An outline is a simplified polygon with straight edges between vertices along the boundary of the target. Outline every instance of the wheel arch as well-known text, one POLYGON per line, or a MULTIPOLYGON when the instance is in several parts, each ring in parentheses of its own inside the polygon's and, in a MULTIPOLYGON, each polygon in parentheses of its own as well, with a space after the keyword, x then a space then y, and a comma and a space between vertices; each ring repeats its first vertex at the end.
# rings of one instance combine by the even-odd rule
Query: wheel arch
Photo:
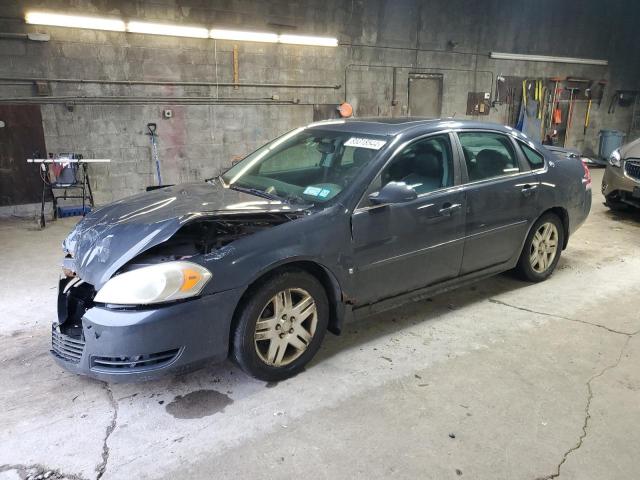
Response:
POLYGON ((543 212, 537 219, 548 213, 552 213, 559 217, 562 223, 563 229, 563 243, 562 250, 566 249, 568 244, 569 236, 569 217, 568 213, 566 209, 562 207, 557 206, 548 209, 543 212))
POLYGON ((231 329, 232 333, 236 326, 239 314, 243 303, 248 296, 251 295, 256 286, 270 277, 287 270, 300 270, 312 276, 318 280, 324 288, 329 304, 329 309, 330 313, 328 325, 328 330, 332 333, 339 335, 341 331, 343 322, 347 313, 347 307, 342 300, 342 289, 338 280, 332 272, 326 267, 312 260, 296 259, 292 259, 283 263, 272 265, 263 271, 255 278, 251 282, 247 287, 235 307, 231 329))

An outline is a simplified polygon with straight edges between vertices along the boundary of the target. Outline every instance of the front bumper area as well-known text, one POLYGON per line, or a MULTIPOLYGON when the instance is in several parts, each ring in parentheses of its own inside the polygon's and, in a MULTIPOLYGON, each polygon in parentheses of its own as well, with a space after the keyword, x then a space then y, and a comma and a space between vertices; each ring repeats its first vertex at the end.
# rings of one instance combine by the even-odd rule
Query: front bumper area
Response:
POLYGON ((636 206, 640 206, 640 199, 633 195, 635 189, 640 187, 640 180, 636 180, 630 177, 625 171, 626 163, 621 167, 607 166, 603 177, 601 190, 605 198, 619 201, 631 204, 636 206))
POLYGON ((92 306, 83 313, 81 319, 81 334, 76 330, 72 336, 63 318, 62 326, 57 322, 52 325, 52 354, 57 363, 69 371, 109 382, 145 381, 154 379, 169 373, 178 373, 191 370, 208 361, 223 361, 228 355, 229 335, 233 313, 243 289, 235 289, 173 304, 160 306, 150 309, 115 309, 98 306, 92 306))

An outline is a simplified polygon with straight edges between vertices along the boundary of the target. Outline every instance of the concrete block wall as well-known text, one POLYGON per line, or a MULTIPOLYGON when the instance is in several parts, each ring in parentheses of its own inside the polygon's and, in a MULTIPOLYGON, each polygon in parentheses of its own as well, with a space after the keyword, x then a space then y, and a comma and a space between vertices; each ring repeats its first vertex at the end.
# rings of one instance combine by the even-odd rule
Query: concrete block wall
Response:
MULTIPOLYGON (((233 45, 238 47, 240 83, 265 83, 341 85, 339 89, 234 87, 183 85, 123 85, 75 82, 49 84, 52 97, 69 97, 73 108, 41 97, 46 146, 50 152, 73 151, 89 157, 112 158, 112 164, 90 167, 97 203, 104 203, 138 192, 155 182, 147 123, 158 123, 160 161, 165 183, 199 180, 218 174, 236 158, 244 156, 268 140, 313 119, 313 104, 337 104, 345 99, 353 104, 357 115, 406 116, 408 76, 412 71, 443 74, 443 115, 464 118, 468 91, 491 91, 497 75, 538 77, 569 76, 608 80, 608 87, 601 107, 592 109, 591 125, 585 136, 582 131, 585 103, 576 104, 574 127, 569 135, 571 144, 588 152, 596 149, 599 128, 628 129, 632 109, 618 108, 614 115, 605 113, 613 90, 640 88, 640 42, 633 19, 639 17, 640 6, 634 2, 610 4, 599 0, 570 1, 426 0, 304 0, 234 0, 230 1, 168 0, 29 0, 0 3, 0 77, 24 77, 114 80, 233 82, 233 45), (24 25, 24 13, 30 9, 261 31, 293 26, 298 34, 338 36, 341 46, 332 48, 219 41, 24 25), (609 67, 492 60, 487 54, 494 51, 608 59, 609 67), (42 43, 2 38, 1 33, 20 33, 39 30, 51 34, 51 41, 42 43), (215 99, 253 99, 253 104, 231 105, 215 99), (393 66, 396 70, 396 105, 392 105, 393 66), (163 109, 172 109, 172 119, 162 119, 163 109), (104 97, 121 97, 117 105, 104 97), (190 98, 177 103, 169 98, 190 98)), ((0 81, 0 100, 35 97, 33 82, 0 81)), ((504 106, 479 119, 504 122, 504 106)))
POLYGON ((157 123, 158 149, 163 183, 179 183, 200 180, 218 175, 236 159, 241 158, 272 138, 312 119, 312 106, 230 105, 134 105, 77 105, 71 113, 62 105, 44 105, 42 109, 45 123, 45 140, 48 150, 54 152, 72 151, 81 154, 86 158, 110 158, 110 164, 91 164, 90 171, 92 186, 97 202, 103 204, 144 190, 145 186, 157 184, 155 165, 152 160, 150 141, 146 126, 150 122, 157 123), (170 107, 174 116, 170 119, 163 119, 162 110, 170 107))

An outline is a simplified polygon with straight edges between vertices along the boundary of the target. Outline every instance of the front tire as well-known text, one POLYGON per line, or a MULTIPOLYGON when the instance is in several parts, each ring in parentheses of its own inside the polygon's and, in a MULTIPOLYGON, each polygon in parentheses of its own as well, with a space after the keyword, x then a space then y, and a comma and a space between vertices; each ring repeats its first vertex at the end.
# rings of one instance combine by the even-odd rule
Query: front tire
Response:
POLYGON ((559 217, 552 213, 547 213, 540 217, 533 226, 526 240, 516 268, 517 274, 523 279, 532 282, 539 282, 545 280, 552 274, 556 267, 559 260, 564 242, 564 227, 559 217))
POLYGON ((319 349, 327 329, 329 314, 328 300, 324 288, 317 279, 304 271, 291 269, 268 277, 250 289, 244 297, 236 318, 232 341, 232 357, 245 372, 258 379, 266 381, 279 381, 295 375, 303 370, 319 349))

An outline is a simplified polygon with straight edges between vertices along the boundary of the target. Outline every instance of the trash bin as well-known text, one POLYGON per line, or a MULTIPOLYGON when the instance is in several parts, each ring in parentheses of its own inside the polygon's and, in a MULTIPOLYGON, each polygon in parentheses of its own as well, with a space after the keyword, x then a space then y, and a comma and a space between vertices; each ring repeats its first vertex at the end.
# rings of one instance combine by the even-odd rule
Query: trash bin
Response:
POLYGON ((600 130, 599 135, 599 150, 598 154, 600 158, 606 161, 614 150, 622 146, 625 133, 617 130, 600 130))

